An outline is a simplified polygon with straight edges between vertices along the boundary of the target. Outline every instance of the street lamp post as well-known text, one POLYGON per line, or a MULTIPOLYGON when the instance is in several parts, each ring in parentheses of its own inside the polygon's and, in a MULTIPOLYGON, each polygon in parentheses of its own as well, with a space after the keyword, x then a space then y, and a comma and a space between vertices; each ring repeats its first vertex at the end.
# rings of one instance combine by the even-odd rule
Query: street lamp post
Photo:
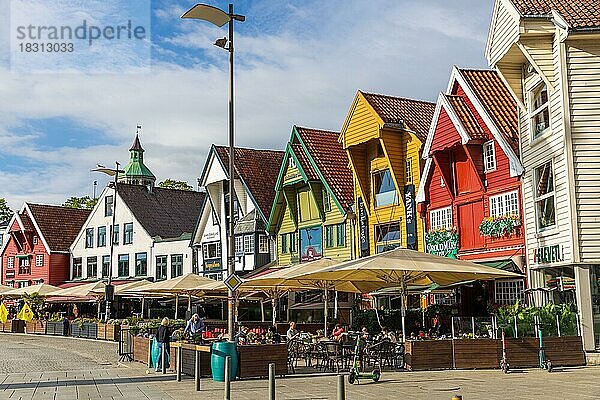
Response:
MULTIPOLYGON (((180 17, 185 18, 204 20, 210 22, 220 28, 228 22, 229 38, 218 39, 215 43, 215 45, 224 49, 228 50, 229 54, 229 205, 228 209, 229 217, 228 247, 227 268, 228 276, 234 275, 235 251, 235 244, 234 229, 235 225, 234 216, 234 181, 235 177, 234 168, 234 57, 234 20, 241 22, 245 22, 245 16, 236 14, 234 12, 233 4, 229 4, 228 13, 218 8, 209 5, 201 4, 197 4, 180 17)), ((228 312, 227 327, 230 340, 234 339, 234 307, 235 291, 228 290, 228 312)))
POLYGON ((116 221, 116 201, 117 197, 118 173, 124 173, 125 171, 119 169, 120 163, 115 161, 115 168, 113 169, 98 165, 98 168, 91 171, 104 173, 110 176, 114 176, 114 189, 112 209, 112 223, 110 231, 110 258, 107 284, 105 288, 105 297, 106 305, 105 322, 110 318, 111 303, 114 296, 114 288, 112 284, 113 261, 114 257, 114 229, 116 221))

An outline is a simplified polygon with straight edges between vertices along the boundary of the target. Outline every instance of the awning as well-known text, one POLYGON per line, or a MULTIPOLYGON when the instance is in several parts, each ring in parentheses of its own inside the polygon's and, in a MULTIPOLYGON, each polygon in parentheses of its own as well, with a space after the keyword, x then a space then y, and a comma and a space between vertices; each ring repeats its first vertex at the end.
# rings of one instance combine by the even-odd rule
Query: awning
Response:
POLYGON ((478 262, 480 261, 475 261, 476 263, 484 265, 501 270, 513 272, 517 273, 522 274, 522 273, 518 267, 512 259, 507 259, 503 260, 485 261, 478 262))
POLYGON ((30 257, 32 255, 26 254, 17 254, 16 257, 18 259, 26 259, 30 257))

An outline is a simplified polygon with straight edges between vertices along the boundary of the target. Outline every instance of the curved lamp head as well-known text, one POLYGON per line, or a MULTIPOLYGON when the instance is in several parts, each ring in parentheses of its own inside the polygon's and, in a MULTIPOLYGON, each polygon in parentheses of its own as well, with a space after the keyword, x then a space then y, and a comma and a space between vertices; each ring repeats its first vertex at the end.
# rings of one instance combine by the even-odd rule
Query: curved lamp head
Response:
POLYGON ((181 16, 181 18, 185 18, 205 20, 210 22, 217 26, 221 27, 230 21, 231 19, 230 15, 218 8, 209 5, 201 4, 197 4, 181 16))

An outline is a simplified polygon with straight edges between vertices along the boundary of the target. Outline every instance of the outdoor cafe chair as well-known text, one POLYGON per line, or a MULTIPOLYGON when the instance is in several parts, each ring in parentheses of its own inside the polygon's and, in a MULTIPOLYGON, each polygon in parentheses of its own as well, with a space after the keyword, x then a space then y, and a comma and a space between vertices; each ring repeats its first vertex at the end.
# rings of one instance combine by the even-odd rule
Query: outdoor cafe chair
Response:
POLYGON ((333 371, 335 366, 335 372, 340 372, 340 366, 343 365, 343 361, 342 348, 340 343, 336 341, 331 342, 325 342, 324 344, 326 352, 326 367, 333 371))

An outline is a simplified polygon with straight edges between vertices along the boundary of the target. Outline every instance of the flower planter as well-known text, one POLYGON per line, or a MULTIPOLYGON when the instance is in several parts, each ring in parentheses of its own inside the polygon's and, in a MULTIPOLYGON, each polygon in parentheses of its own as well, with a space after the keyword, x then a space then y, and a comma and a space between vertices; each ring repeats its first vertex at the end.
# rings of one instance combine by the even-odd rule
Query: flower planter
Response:
POLYGON ((64 331, 65 325, 62 321, 47 321, 46 324, 46 334, 49 335, 61 336, 68 335, 68 334, 69 333, 64 331))
POLYGON ((288 374, 287 354, 287 344, 267 344, 263 345, 242 345, 237 347, 239 357, 238 374, 239 378, 269 377, 269 363, 275 363, 275 371, 276 375, 284 375, 288 374))
POLYGON ((45 334, 46 332, 46 321, 38 320, 33 320, 29 322, 26 322, 26 327, 25 327, 27 335, 28 334, 45 334))
MULTIPOLYGON (((195 344, 189 344, 181 343, 182 365, 182 373, 191 376, 195 376, 195 368, 196 346, 195 344)), ((211 352, 198 351, 200 358, 200 371, 201 377, 212 377, 211 364, 211 352)), ((171 357, 173 369, 177 364, 177 350, 175 347, 171 347, 171 357)))
POLYGON ((498 368, 501 355, 501 341, 494 339, 485 339, 455 339, 452 341, 453 347, 453 352, 454 368, 459 369, 483 369, 498 368))
POLYGON ((148 360, 148 356, 149 346, 150 339, 140 336, 133 336, 133 357, 134 361, 137 361, 142 363, 147 364, 148 360))
POLYGON ((10 320, 3 324, 0 324, 1 328, 1 332, 10 333, 25 333, 25 321, 19 320, 10 320))
POLYGON ((120 325, 108 324, 102 323, 98 323, 97 332, 97 339, 103 340, 114 341, 118 341, 119 339, 120 325))
POLYGON ((407 369, 414 371, 419 370, 452 369, 453 365, 452 340, 418 340, 414 341, 407 341, 405 345, 405 361, 407 369))

